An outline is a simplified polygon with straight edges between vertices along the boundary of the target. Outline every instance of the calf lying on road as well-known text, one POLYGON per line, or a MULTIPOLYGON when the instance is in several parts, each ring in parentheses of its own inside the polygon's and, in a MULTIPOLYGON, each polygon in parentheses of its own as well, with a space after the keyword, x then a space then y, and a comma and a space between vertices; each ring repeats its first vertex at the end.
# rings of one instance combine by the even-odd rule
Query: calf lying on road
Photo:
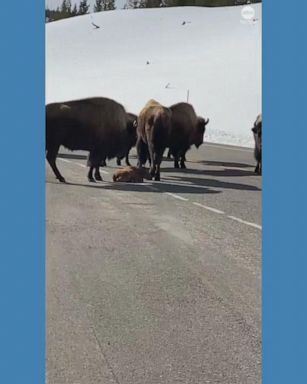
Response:
POLYGON ((113 175, 113 181, 116 182, 125 182, 138 183, 142 183, 144 178, 149 180, 153 179, 152 178, 146 168, 139 168, 131 166, 129 166, 116 170, 114 174, 113 175))

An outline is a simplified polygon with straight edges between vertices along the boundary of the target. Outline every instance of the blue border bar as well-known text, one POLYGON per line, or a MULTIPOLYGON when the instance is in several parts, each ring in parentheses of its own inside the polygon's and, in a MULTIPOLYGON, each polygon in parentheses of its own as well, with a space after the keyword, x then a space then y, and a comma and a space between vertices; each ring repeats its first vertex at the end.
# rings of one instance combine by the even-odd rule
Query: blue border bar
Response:
POLYGON ((264 0, 263 5, 263 99, 264 145, 263 209, 263 384, 300 384, 307 383, 307 283, 307 249, 306 245, 307 233, 306 219, 307 215, 306 168, 307 136, 307 72, 306 27, 307 1, 294 2, 282 0, 264 0))
MULTIPOLYGON (((1 200, 1 265, 0 269, 1 315, 1 364, 0 381, 4 383, 28 384, 45 383, 45 250, 44 129, 44 1, 33 1, 3 2, 0 28, 2 48, 1 63, 1 147, 0 156, 2 167, 1 200)), ((307 205, 306 200, 306 170, 304 166, 307 146, 306 105, 307 98, 306 25, 307 2, 291 2, 284 0, 264 0, 263 5, 263 108, 264 130, 263 257, 263 384, 307 383, 307 344, 306 315, 307 311, 306 266, 307 262, 306 231, 307 205)))
POLYGON ((44 0, 29 0, 27 1, 6 1, 1 3, 1 21, 0 25, 1 45, 1 148, 0 152, 1 166, 1 234, 1 247, 0 286, 1 302, 0 331, 1 359, 0 382, 8 384, 36 384, 45 382, 45 190, 44 131, 45 119, 44 114, 45 96, 44 83, 45 61, 44 43, 45 39, 44 0))

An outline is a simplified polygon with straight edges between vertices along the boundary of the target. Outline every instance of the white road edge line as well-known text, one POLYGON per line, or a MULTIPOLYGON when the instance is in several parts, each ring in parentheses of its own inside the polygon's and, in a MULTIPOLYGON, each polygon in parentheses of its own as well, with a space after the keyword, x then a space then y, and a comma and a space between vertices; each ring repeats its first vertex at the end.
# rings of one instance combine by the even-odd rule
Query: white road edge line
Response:
POLYGON ((62 158, 57 158, 60 160, 67 163, 70 163, 70 161, 62 158))
POLYGON ((195 205, 201 207, 205 209, 213 212, 219 214, 224 214, 226 213, 222 211, 211 207, 206 206, 202 204, 195 202, 192 203, 195 205))
POLYGON ((186 201, 190 200, 188 199, 183 197, 176 194, 175 194, 168 192, 163 192, 166 194, 179 200, 186 201))
POLYGON ((236 221, 252 227, 256 228, 260 230, 262 230, 262 226, 259 225, 254 223, 248 222, 244 220, 237 218, 233 216, 226 216, 229 218, 236 221))
POLYGON ((159 189, 155 187, 150 184, 144 183, 143 185, 147 187, 145 188, 149 188, 148 189, 156 192, 160 190, 159 189))
MULTIPOLYGON (((84 164, 83 164, 69 160, 61 158, 59 158, 59 160, 69 163, 77 165, 81 167, 85 168, 88 167, 84 164)), ((101 173, 105 174, 109 174, 109 172, 104 170, 100 170, 101 173)))
MULTIPOLYGON (((261 226, 257 224, 246 221, 236 217, 228 215, 227 217, 233 220, 252 227, 262 230, 262 226, 261 226)), ((192 202, 193 205, 198 206, 215 213, 220 214, 224 214, 225 216, 225 212, 222 211, 215 208, 210 207, 197 202, 192 202)), ((189 201, 189 199, 183 197, 169 192, 164 192, 164 194, 166 194, 172 197, 182 201, 189 201)), ((61 158, 58 158, 62 161, 69 163, 75 164, 84 168, 86 168, 86 165, 76 162, 61 158)), ((146 186, 146 187, 155 191, 158 191, 159 189, 154 187, 151 185, 141 184, 146 186)), ((102 170, 100 171, 105 174, 109 174, 109 172, 102 170)))
POLYGON ((213 143, 208 143, 204 142, 205 146, 208 146, 221 149, 228 150, 236 151, 247 152, 252 152, 253 150, 252 148, 248 148, 244 149, 245 148, 236 148, 229 146, 217 145, 213 143))

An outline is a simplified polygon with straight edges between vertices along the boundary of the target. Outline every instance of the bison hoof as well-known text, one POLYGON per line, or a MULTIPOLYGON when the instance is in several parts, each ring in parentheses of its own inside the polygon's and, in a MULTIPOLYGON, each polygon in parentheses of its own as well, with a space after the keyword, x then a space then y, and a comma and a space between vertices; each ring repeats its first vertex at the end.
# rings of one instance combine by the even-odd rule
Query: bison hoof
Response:
POLYGON ((174 163, 174 168, 178 169, 179 168, 179 164, 178 163, 174 163))
POLYGON ((181 168, 182 169, 186 169, 186 165, 183 163, 182 162, 180 166, 181 168))
POLYGON ((59 177, 58 180, 62 183, 66 183, 66 181, 64 177, 59 177))
POLYGON ((126 163, 127 166, 131 166, 130 162, 128 160, 126 163))
POLYGON ((103 181, 102 177, 100 176, 102 175, 96 175, 95 178, 96 181, 103 181))
POLYGON ((88 181, 91 182, 95 183, 96 182, 94 178, 92 177, 93 178, 89 177, 88 176, 88 181))

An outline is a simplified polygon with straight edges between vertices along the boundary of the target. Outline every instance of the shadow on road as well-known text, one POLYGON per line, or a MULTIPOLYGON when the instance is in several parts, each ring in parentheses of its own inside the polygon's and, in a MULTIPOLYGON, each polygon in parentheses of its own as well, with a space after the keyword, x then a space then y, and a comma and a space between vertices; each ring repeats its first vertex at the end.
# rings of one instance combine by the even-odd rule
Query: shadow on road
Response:
POLYGON ((251 176, 255 176, 255 174, 252 170, 230 169, 211 170, 209 169, 195 169, 189 168, 185 169, 163 168, 161 168, 161 174, 162 172, 169 173, 175 173, 179 175, 182 174, 187 175, 185 174, 198 175, 204 175, 222 177, 236 177, 251 176))
POLYGON ((71 153, 65 154, 67 153, 63 154, 65 153, 59 153, 57 157, 61 158, 74 159, 85 159, 86 161, 87 157, 88 156, 84 155, 71 153))
POLYGON ((187 194, 216 194, 221 192, 204 186, 190 185, 185 185, 177 183, 175 184, 167 181, 162 181, 158 183, 148 183, 146 182, 142 184, 127 183, 123 183, 101 182, 84 184, 80 183, 71 182, 61 183, 54 181, 47 180, 46 183, 56 184, 60 185, 64 187, 71 186, 75 186, 89 188, 94 188, 104 190, 114 190, 121 191, 142 192, 161 193, 165 192, 187 194))
POLYGON ((251 185, 229 182, 221 181, 217 179, 210 179, 191 177, 180 175, 173 175, 168 177, 170 182, 175 181, 185 182, 190 183, 197 186, 206 187, 210 187, 224 189, 232 189, 252 191, 262 191, 258 187, 251 185))
MULTIPOLYGON (((194 163, 206 165, 211 166, 229 167, 236 168, 251 168, 255 166, 252 164, 240 163, 234 162, 220 161, 216 161, 202 160, 200 161, 195 161, 194 163)), ((192 163, 194 162, 189 162, 192 163)))

